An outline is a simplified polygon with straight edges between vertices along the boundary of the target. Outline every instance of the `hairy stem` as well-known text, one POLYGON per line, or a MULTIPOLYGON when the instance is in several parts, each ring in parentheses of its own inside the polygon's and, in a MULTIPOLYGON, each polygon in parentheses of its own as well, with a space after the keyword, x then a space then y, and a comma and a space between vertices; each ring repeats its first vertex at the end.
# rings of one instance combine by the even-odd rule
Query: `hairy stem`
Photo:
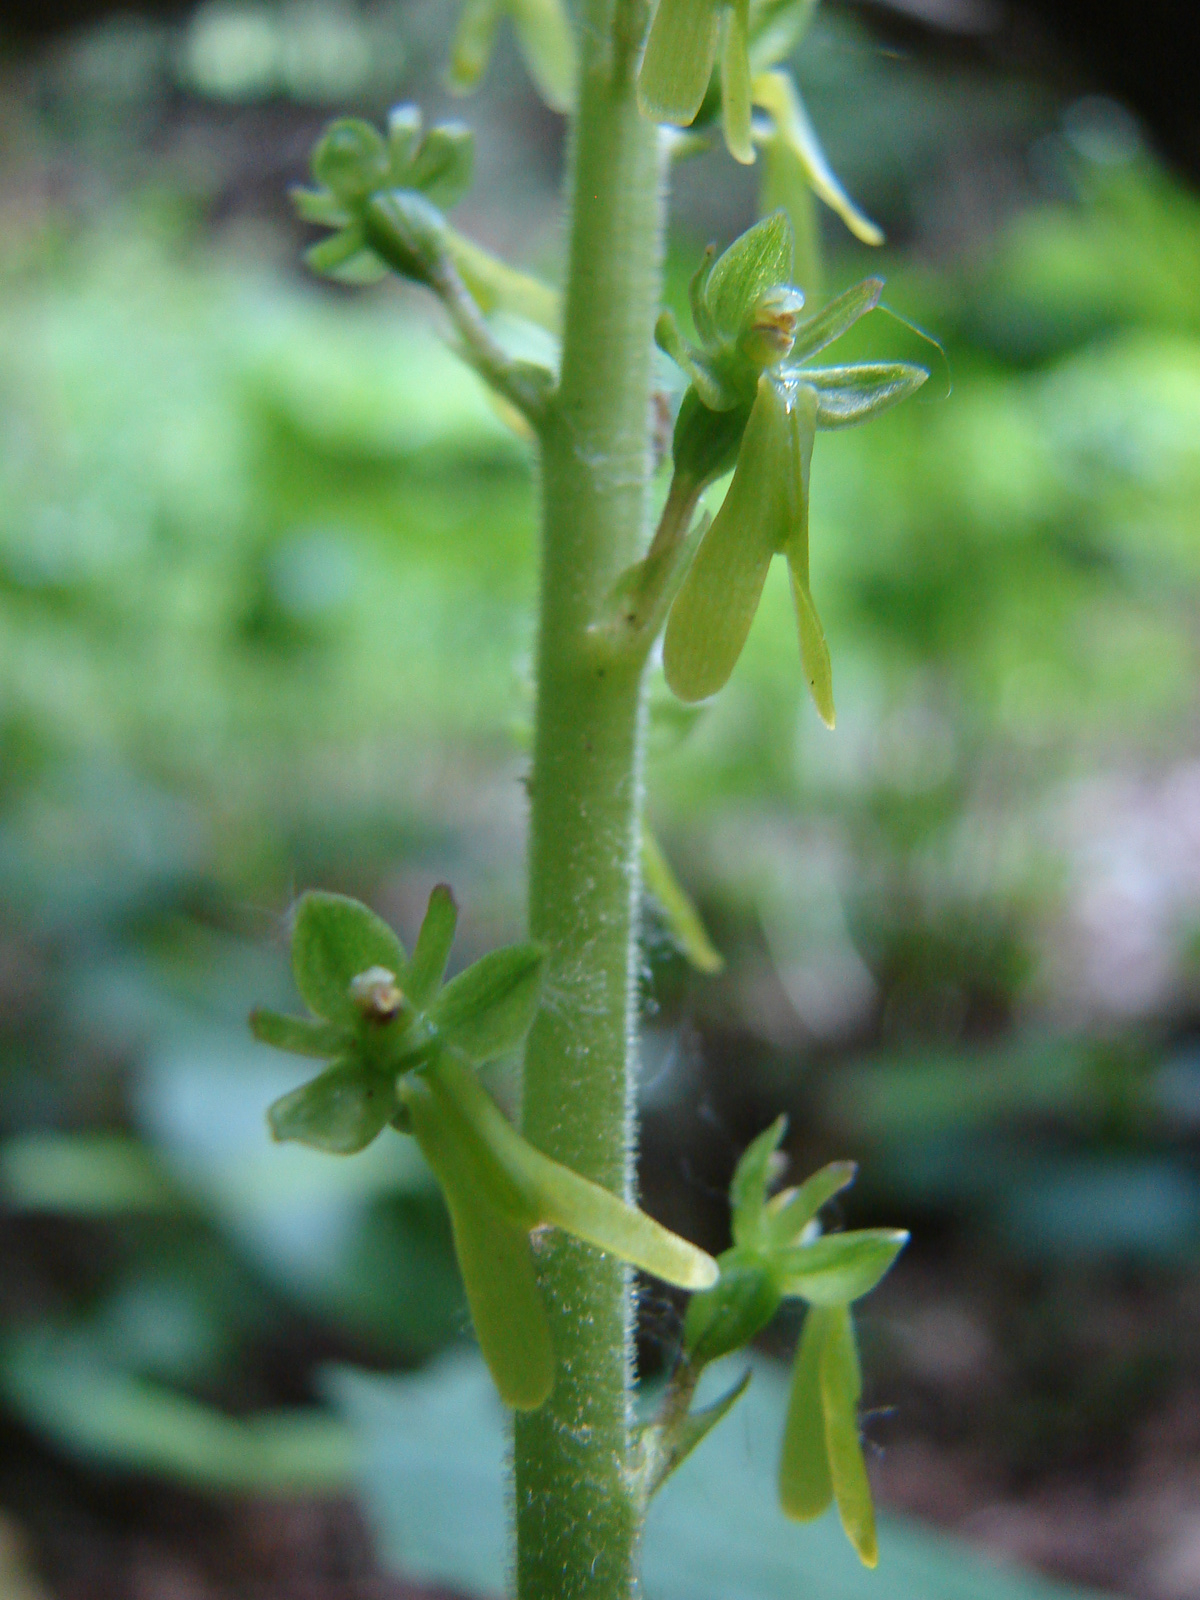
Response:
MULTIPOLYGON (((543 528, 538 684, 530 848, 530 925, 550 951, 546 1000, 526 1048, 524 1131, 548 1155, 627 1198, 632 1196, 634 1143, 635 949, 644 652, 598 651, 592 628, 619 573, 637 559, 644 542, 650 469, 652 334, 659 298, 663 202, 657 131, 637 113, 631 31, 646 9, 628 0, 587 0, 582 9, 579 107, 571 146, 569 277, 564 307, 562 381, 542 420, 543 528)), ((516 1418, 517 1585, 520 1600, 625 1600, 634 1593, 640 1504, 630 1457, 632 1302, 629 1274, 619 1262, 557 1234, 540 1257, 539 1272, 552 1323, 558 1365, 554 1393, 542 1409, 516 1418)))

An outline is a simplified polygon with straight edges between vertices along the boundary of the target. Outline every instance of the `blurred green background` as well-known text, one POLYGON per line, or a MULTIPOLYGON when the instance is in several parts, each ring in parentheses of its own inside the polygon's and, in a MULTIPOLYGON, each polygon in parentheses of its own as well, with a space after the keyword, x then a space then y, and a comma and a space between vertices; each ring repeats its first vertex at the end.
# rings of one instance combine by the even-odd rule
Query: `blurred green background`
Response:
MULTIPOLYGON (((519 933, 536 559, 533 467, 417 297, 394 286, 342 292, 306 278, 284 192, 332 109, 378 114, 402 97, 444 116, 445 6, 215 0, 166 22, 115 17, 9 53, 0 67, 0 1498, 0 1596, 391 1595, 347 1493, 362 1452, 360 1374, 407 1371, 470 1339, 443 1209, 416 1156, 396 1138, 344 1163, 267 1143, 264 1106, 303 1075, 248 1038, 251 1003, 287 1004, 286 911, 310 884, 361 895, 411 938, 431 885, 449 879, 464 909, 456 965, 519 933)), ((837 170, 894 241, 879 257, 827 228, 828 290, 880 272, 890 308, 845 342, 851 354, 928 360, 933 376, 918 400, 859 432, 821 436, 814 466, 813 581, 833 653, 839 730, 824 731, 803 694, 786 591, 777 573, 727 691, 695 715, 653 685, 648 810, 657 836, 727 963, 718 976, 693 971, 651 896, 644 923, 643 1193, 653 1213, 715 1250, 727 1243, 723 1187, 747 1139, 786 1108, 795 1171, 846 1155, 863 1163, 844 1221, 909 1224, 915 1242, 864 1318, 869 1438, 882 1501, 1047 1572, 1155 1600, 1184 1600, 1200 1591, 1200 1342, 1196 1330, 1200 1214, 1200 205, 1121 106, 1002 51, 879 35, 855 9, 831 7, 796 60, 797 74, 837 170)), ((553 277, 563 137, 506 48, 466 116, 479 133, 479 180, 456 218, 463 230, 553 277)), ((713 153, 678 170, 668 277, 677 296, 707 238, 726 240, 753 218, 753 179, 713 153)), ((648 1380, 672 1358, 680 1307, 648 1287, 640 1348, 648 1380)))

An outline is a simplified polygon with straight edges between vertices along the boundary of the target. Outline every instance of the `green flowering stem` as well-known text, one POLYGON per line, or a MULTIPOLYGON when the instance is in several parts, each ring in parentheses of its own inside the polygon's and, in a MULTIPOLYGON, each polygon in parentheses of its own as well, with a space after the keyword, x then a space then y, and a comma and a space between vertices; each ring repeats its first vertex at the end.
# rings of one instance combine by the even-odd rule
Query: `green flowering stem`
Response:
MULTIPOLYGON (((523 1132, 546 1155, 625 1199, 632 1195, 636 938, 644 655, 598 652, 592 630, 619 575, 644 549, 649 487, 653 328, 659 305, 664 200, 658 131, 639 114, 635 89, 638 8, 608 0, 587 0, 579 9, 579 100, 571 144, 570 207, 561 377, 541 427, 543 497, 542 564, 530 845, 529 930, 547 949, 546 999, 527 1041, 523 1099, 523 1132)), ((525 1600, 626 1600, 634 1593, 641 1502, 635 1479, 631 1413, 632 1315, 629 1269, 616 1259, 555 1230, 538 1252, 538 1271, 559 1363, 555 1389, 543 1408, 516 1417, 514 1449, 518 1595, 525 1600)))
POLYGON ((594 629, 595 636, 615 651, 632 652, 644 658, 658 633, 710 520, 706 515, 693 522, 693 516, 704 485, 691 477, 675 473, 652 541, 646 556, 620 576, 594 629))

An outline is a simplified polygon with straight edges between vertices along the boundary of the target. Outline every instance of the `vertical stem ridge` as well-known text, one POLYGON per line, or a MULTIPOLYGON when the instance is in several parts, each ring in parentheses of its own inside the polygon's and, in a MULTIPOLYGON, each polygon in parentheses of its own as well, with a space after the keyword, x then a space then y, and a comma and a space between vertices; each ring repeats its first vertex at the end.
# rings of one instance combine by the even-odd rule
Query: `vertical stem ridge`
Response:
MULTIPOLYGON (((624 1196, 633 1189, 637 851, 642 705, 641 664, 604 659, 589 646, 587 630, 619 571, 640 554, 646 523, 653 326, 659 303, 663 209, 657 130, 638 115, 635 91, 636 53, 615 23, 628 27, 629 0, 588 0, 583 8, 580 95, 572 146, 570 247, 561 386, 542 431, 543 527, 537 718, 531 800, 530 926, 550 950, 545 1004, 528 1041, 524 1086, 524 1131, 544 1152, 624 1196)), ((521 1600, 626 1600, 633 1594, 640 1511, 628 1468, 632 1314, 630 1277, 621 1264, 578 1242, 555 1235, 538 1261, 558 1359, 556 1387, 545 1407, 515 1420, 517 1587, 521 1600)))

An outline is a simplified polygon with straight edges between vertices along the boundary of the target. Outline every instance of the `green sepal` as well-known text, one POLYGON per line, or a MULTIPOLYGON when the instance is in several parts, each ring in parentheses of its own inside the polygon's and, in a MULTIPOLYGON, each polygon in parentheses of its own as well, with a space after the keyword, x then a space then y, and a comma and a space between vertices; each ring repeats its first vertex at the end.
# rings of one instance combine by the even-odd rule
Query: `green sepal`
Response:
POLYGON ((389 159, 389 180, 395 184, 401 184, 405 181, 421 139, 423 120, 419 107, 411 103, 404 103, 393 108, 388 117, 387 128, 387 143, 389 159))
POLYGON ((820 1237, 809 1244, 797 1245, 771 1255, 784 1295, 801 1297, 811 1304, 822 1306, 848 1305, 873 1290, 890 1269, 909 1237, 905 1230, 867 1229, 820 1237))
POLYGON ((287 191, 297 214, 301 221, 315 225, 336 228, 344 227, 351 219, 351 213, 333 192, 323 187, 312 189, 299 185, 294 185, 287 191))
POLYGON ((725 966, 724 959, 714 945, 694 904, 680 883, 657 841, 647 826, 643 824, 641 848, 641 861, 644 884, 657 903, 672 937, 692 967, 701 972, 710 975, 720 972, 725 966))
POLYGON ((387 1075, 370 1070, 357 1061, 339 1061, 306 1084, 275 1101, 268 1110, 268 1121, 273 1137, 279 1142, 292 1141, 334 1154, 353 1154, 368 1146, 396 1114, 397 1104, 393 1080, 387 1075))
POLYGON ((311 1019, 279 1014, 263 1008, 254 1008, 249 1019, 251 1030, 256 1039, 275 1048, 305 1057, 327 1059, 337 1054, 345 1042, 346 1034, 344 1028, 311 1019))
POLYGON ((913 394, 928 378, 927 369, 910 363, 895 362, 863 364, 824 368, 805 368, 797 375, 816 390, 817 398, 817 428, 825 430, 851 426, 875 416, 913 394))
POLYGON ((553 1389, 555 1366, 549 1324, 536 1282, 528 1228, 492 1206, 490 1193, 479 1182, 478 1154, 461 1119, 449 1114, 430 1085, 414 1080, 405 1084, 403 1093, 411 1128, 442 1189, 449 1209, 457 1257, 480 1347, 503 1401, 516 1410, 540 1407, 553 1389))
POLYGON ((469 1068, 445 1053, 427 1067, 424 1079, 447 1115, 466 1130, 462 1139, 473 1150, 477 1185, 485 1188, 497 1207, 526 1230, 550 1224, 670 1283, 693 1290, 710 1288, 719 1272, 713 1259, 613 1194, 542 1154, 513 1128, 469 1068))
POLYGON ((407 959, 400 941, 386 923, 364 905, 348 897, 320 891, 308 891, 300 899, 294 923, 292 949, 293 970, 298 989, 315 1015, 329 1022, 356 1023, 360 1014, 349 989, 353 979, 373 967, 382 967, 393 973, 402 987, 406 977, 407 959))
POLYGON ((832 1314, 817 1306, 807 1311, 793 1367, 783 1434, 778 1481, 780 1506, 786 1515, 796 1521, 810 1521, 821 1515, 833 1501, 833 1487, 829 1466, 820 1376, 820 1361, 832 1314))
POLYGON ((365 233, 361 224, 355 221, 342 228, 337 232, 309 247, 305 253, 304 260, 309 269, 322 276, 336 276, 352 264, 368 250, 365 233))
POLYGON ((794 245, 791 224, 785 211, 780 210, 763 219, 739 236, 715 261, 701 292, 717 335, 732 342, 738 339, 764 292, 791 281, 794 262, 794 245))
POLYGON ((767 112, 772 119, 780 137, 788 145, 803 168, 808 184, 821 200, 838 214, 850 231, 864 243, 877 246, 883 243, 883 232, 855 206, 833 173, 790 75, 783 71, 768 71, 753 78, 751 90, 753 103, 767 112))
POLYGON ((844 1531, 865 1567, 874 1568, 879 1560, 872 1495, 861 1446, 857 1410, 861 1395, 861 1373, 850 1313, 845 1307, 830 1308, 819 1361, 821 1397, 825 1421, 825 1437, 833 1494, 844 1531))
POLYGON ((565 115, 572 109, 577 68, 574 36, 560 0, 509 0, 514 27, 525 64, 542 99, 552 110, 565 115))
POLYGON ((733 0, 726 8, 722 24, 723 32, 721 59, 722 127, 726 145, 730 153, 739 163, 750 165, 756 159, 751 131, 751 88, 749 54, 749 20, 750 0, 733 0))
POLYGON ((673 313, 668 309, 660 313, 655 326, 655 342, 687 375, 699 398, 709 410, 723 412, 737 404, 737 393, 726 385, 708 363, 703 352, 695 350, 682 335, 673 313))
POLYGON ((813 1174, 800 1185, 781 1192, 768 1201, 765 1208, 763 1237, 766 1247, 786 1248, 799 1242, 800 1236, 821 1210, 834 1196, 852 1184, 857 1172, 857 1164, 852 1161, 840 1161, 829 1164, 813 1174))
POLYGON ((764 1211, 769 1183, 779 1160, 777 1152, 787 1129, 788 1118, 782 1113, 772 1124, 752 1141, 737 1162, 730 1189, 733 1238, 737 1246, 756 1247, 764 1242, 764 1211))
POLYGON ((718 514, 705 535, 670 612, 664 641, 663 662, 667 685, 684 701, 695 702, 716 693, 727 681, 739 657, 755 615, 772 557, 785 542, 789 528, 788 503, 792 487, 791 435, 785 396, 776 384, 764 374, 744 432, 733 479, 718 514))
POLYGON ((717 53, 719 18, 719 0, 660 0, 652 23, 638 79, 638 100, 644 114, 654 120, 686 126, 696 118, 707 93, 717 53))
POLYGON ((746 1391, 753 1373, 748 1369, 730 1390, 714 1402, 677 1420, 650 1423, 639 1430, 638 1443, 640 1458, 639 1486, 644 1504, 648 1502, 674 1472, 728 1413, 746 1391))
POLYGON ((459 94, 469 93, 477 86, 486 70, 492 54, 503 8, 502 0, 465 0, 452 44, 448 83, 452 91, 459 94))
POLYGON ((545 960, 545 947, 532 941, 492 952, 453 979, 440 992, 427 1013, 443 1040, 474 1063, 485 1063, 517 1047, 530 1028, 540 1002, 545 960))
POLYGON ((685 1315, 683 1335, 684 1348, 688 1361, 697 1369, 748 1344, 771 1321, 784 1297, 780 1281, 767 1257, 735 1247, 718 1257, 720 1276, 715 1286, 691 1298, 685 1315))
POLYGON ((466 194, 472 181, 474 162, 474 137, 472 131, 462 123, 452 122, 438 125, 430 129, 410 162, 406 178, 406 186, 419 190, 434 205, 443 210, 451 208, 466 194))
POLYGON ((450 887, 440 883, 432 891, 409 963, 405 990, 414 1008, 424 1009, 437 993, 442 981, 457 926, 458 909, 450 887))
POLYGON ((388 147, 380 134, 370 123, 356 118, 341 118, 331 124, 316 145, 312 158, 312 172, 317 181, 350 207, 362 202, 372 193, 387 182, 390 166, 388 147))
POLYGON ((807 360, 840 337, 858 320, 877 306, 884 286, 880 278, 867 278, 831 300, 817 314, 798 324, 790 356, 790 364, 797 364, 807 360))

